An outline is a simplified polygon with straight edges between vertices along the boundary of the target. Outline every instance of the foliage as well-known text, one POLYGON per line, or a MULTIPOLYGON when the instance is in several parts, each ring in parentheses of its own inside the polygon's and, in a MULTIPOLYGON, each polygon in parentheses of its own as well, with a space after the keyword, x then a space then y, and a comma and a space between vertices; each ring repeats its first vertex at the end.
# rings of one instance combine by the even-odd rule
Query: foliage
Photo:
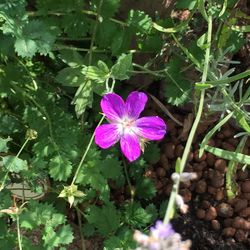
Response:
MULTIPOLYGON (((74 238, 78 239, 82 232, 86 238, 92 237, 103 238, 103 249, 134 249, 135 245, 132 235, 135 229, 146 230, 159 217, 164 217, 167 201, 162 204, 155 203, 157 192, 155 183, 144 174, 148 167, 156 164, 160 159, 160 144, 149 144, 145 149, 144 156, 132 164, 127 164, 116 148, 100 151, 91 141, 93 131, 101 118, 99 104, 101 96, 108 92, 117 91, 124 97, 132 89, 139 89, 156 95, 169 105, 180 106, 192 101, 196 107, 199 101, 197 97, 201 91, 206 90, 205 100, 210 110, 221 113, 221 119, 204 138, 200 146, 200 155, 205 150, 231 161, 230 172, 227 177, 228 186, 232 184, 236 163, 249 164, 250 158, 242 153, 240 147, 235 153, 206 145, 213 134, 232 117, 243 131, 239 136, 248 137, 250 132, 250 115, 248 107, 250 102, 250 87, 245 84, 250 71, 235 73, 231 66, 236 63, 225 59, 238 52, 245 42, 245 33, 249 30, 248 26, 242 25, 243 14, 231 9, 237 1, 228 1, 227 6, 220 1, 213 1, 211 8, 206 11, 206 1, 178 1, 174 7, 178 11, 189 9, 189 16, 184 21, 177 18, 157 15, 151 17, 146 11, 135 9, 124 10, 123 1, 117 0, 93 0, 86 2, 78 0, 14 0, 10 1, 0 0, 0 7, 0 197, 0 210, 7 209, 15 205, 22 208, 17 216, 0 213, 0 246, 5 250, 18 248, 17 231, 19 218, 23 249, 70 249, 74 238), (26 182, 34 193, 47 192, 42 201, 30 200, 24 203, 24 197, 18 197, 17 204, 13 203, 8 184, 26 182), (208 35, 206 19, 208 15, 212 15, 214 24, 213 39, 211 44, 206 43, 208 35), (201 75, 206 64, 205 51, 211 46, 209 61, 210 67, 206 82, 201 81, 201 75), (31 128, 38 136, 27 141, 26 132, 31 128), (34 232, 39 239, 38 245, 32 241, 34 232), (12 225, 8 223, 8 216, 11 216, 12 225), (142 75, 141 82, 135 80, 142 75), (74 219, 77 215, 79 220, 74 219)), ((149 109, 153 106, 149 100, 149 109)))

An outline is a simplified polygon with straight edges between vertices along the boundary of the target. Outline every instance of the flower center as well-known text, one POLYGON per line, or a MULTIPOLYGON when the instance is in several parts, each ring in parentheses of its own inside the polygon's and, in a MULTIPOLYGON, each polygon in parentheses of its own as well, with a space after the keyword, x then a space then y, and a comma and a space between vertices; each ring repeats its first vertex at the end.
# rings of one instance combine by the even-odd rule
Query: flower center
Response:
POLYGON ((132 130, 134 124, 134 120, 131 120, 127 118, 123 119, 121 123, 123 132, 123 134, 126 133, 130 133, 132 130))

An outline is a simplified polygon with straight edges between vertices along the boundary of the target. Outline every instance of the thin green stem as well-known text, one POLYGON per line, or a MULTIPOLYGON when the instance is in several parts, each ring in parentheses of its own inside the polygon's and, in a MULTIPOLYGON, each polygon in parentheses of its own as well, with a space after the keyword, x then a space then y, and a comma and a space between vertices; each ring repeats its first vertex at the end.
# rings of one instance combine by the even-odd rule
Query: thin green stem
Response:
POLYGON ((129 176, 126 162, 123 156, 123 163, 125 175, 125 177, 129 187, 131 199, 131 202, 133 202, 134 198, 134 193, 131 182, 129 176))
POLYGON ((90 48, 91 49, 81 48, 70 46, 59 44, 55 44, 53 49, 54 51, 57 50, 70 50, 77 51, 86 52, 90 52, 92 49, 92 52, 97 53, 105 53, 109 51, 103 50, 94 49, 94 47, 90 48))
POLYGON ((99 19, 99 14, 101 10, 103 4, 103 0, 100 0, 100 2, 97 10, 96 21, 94 26, 92 35, 91 40, 90 48, 89 57, 89 65, 91 65, 92 61, 92 53, 94 45, 96 35, 99 19))
POLYGON ((148 69, 148 68, 138 64, 134 63, 133 62, 133 66, 138 68, 142 70, 143 71, 130 71, 133 73, 145 73, 153 75, 157 77, 166 77, 166 75, 167 74, 166 72, 167 70, 166 69, 162 70, 155 71, 148 69), (160 74, 161 73, 166 73, 166 74, 160 74))
MULTIPOLYGON (((84 153, 78 166, 72 181, 71 184, 72 185, 74 184, 76 180, 80 170, 85 159, 87 155, 88 151, 89 151, 94 139, 95 134, 93 133, 88 144, 86 149, 84 153)), ((98 124, 97 127, 102 123, 105 118, 105 115, 103 115, 98 124)))
POLYGON ((17 213, 16 217, 17 223, 17 230, 18 242, 19 250, 22 250, 22 242, 20 228, 19 216, 17 213))
POLYGON ((82 250, 86 250, 85 240, 84 239, 82 228, 81 214, 78 209, 77 211, 76 209, 78 221, 79 232, 80 230, 81 245, 82 250))
POLYGON ((25 70, 28 74, 33 84, 35 92, 38 88, 38 85, 36 81, 27 67, 22 61, 17 58, 16 58, 19 63, 25 70))
MULTIPOLYGON (((25 147, 30 139, 31 138, 27 138, 21 147, 17 154, 11 162, 10 164, 9 162, 9 166, 15 162, 17 158, 18 158, 25 147)), ((7 180, 8 175, 10 171, 8 170, 4 177, 3 181, 0 188, 0 191, 4 188, 6 180, 7 180)))
MULTIPOLYGON (((186 143, 182 158, 181 157, 180 166, 180 172, 181 174, 184 170, 191 147, 193 140, 195 134, 199 123, 201 118, 204 103, 205 91, 206 90, 202 90, 200 93, 200 100, 196 116, 186 143)), ((207 78, 208 74, 209 62, 210 56, 210 52, 212 33, 212 17, 210 14, 208 17, 208 24, 207 41, 208 47, 206 48, 205 57, 204 68, 203 66, 202 82, 205 82, 207 78)), ((165 215, 164 219, 164 223, 167 224, 172 217, 179 188, 180 182, 179 178, 173 185, 173 189, 170 196, 168 206, 165 215)))

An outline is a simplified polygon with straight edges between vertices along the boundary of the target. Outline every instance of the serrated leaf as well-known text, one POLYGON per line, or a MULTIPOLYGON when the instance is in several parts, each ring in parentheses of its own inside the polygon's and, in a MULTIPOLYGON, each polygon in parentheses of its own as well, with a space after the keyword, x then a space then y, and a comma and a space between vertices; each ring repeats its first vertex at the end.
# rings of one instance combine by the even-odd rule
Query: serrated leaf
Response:
POLYGON ((151 164, 155 164, 159 161, 160 157, 160 150, 158 145, 153 143, 150 144, 145 147, 145 149, 144 158, 147 162, 151 164))
POLYGON ((118 250, 123 249, 123 245, 121 239, 119 237, 115 236, 112 236, 110 237, 106 240, 104 242, 104 250, 114 250, 114 249, 118 250))
POLYGON ((65 86, 78 87, 84 82, 85 78, 81 71, 81 68, 75 68, 67 67, 58 72, 58 73, 55 79, 57 79, 55 80, 65 86))
POLYGON ((52 46, 55 40, 55 35, 52 34, 41 20, 32 20, 23 27, 22 32, 17 38, 17 39, 14 46, 15 46, 15 50, 19 56, 24 57, 33 57, 37 51, 39 53, 42 55, 46 55, 52 50, 52 46))
POLYGON ((136 186, 135 193, 137 197, 144 199, 151 199, 155 196, 156 192, 156 189, 154 184, 151 179, 147 178, 143 178, 138 181, 137 180, 136 186))
POLYGON ((3 164, 4 166, 8 171, 18 173, 23 170, 27 170, 28 169, 28 165, 26 160, 23 160, 14 156, 9 155, 9 156, 2 157, 3 164))
POLYGON ((52 228, 48 228, 47 226, 46 235, 43 236, 43 238, 44 242, 46 246, 48 246, 49 249, 54 249, 54 247, 57 247, 61 245, 66 245, 72 242, 74 238, 72 230, 70 226, 68 225, 62 225, 64 226, 60 227, 58 231, 56 233, 52 228))
POLYGON ((146 226, 147 224, 151 222, 152 218, 152 214, 148 213, 145 209, 142 208, 140 203, 136 202, 132 203, 130 203, 125 205, 125 219, 127 223, 135 228, 137 228, 139 229, 146 226))
POLYGON ((71 173, 72 169, 72 165, 70 161, 60 155, 58 155, 51 159, 49 165, 49 171, 50 175, 54 180, 65 181, 68 179, 71 173))
MULTIPOLYGON (((101 174, 99 167, 98 169, 96 161, 88 161, 87 163, 83 164, 82 170, 79 174, 76 180, 76 183, 78 183, 82 185, 86 185, 88 184, 92 186, 90 187, 97 189, 97 190, 101 190, 106 186, 107 182, 106 177, 105 179, 102 173, 101 174)), ((99 162, 98 165, 100 164, 99 162)))
POLYGON ((151 222, 156 220, 158 217, 158 212, 156 206, 153 204, 149 204, 145 209, 148 214, 151 215, 151 222))
POLYGON ((153 23, 151 17, 150 17, 142 11, 138 10, 132 10, 134 9, 130 10, 127 22, 130 26, 134 28, 137 32, 144 33, 149 33, 153 26, 153 23))
POLYGON ((111 68, 111 74, 115 79, 122 80, 128 79, 130 74, 129 71, 132 70, 132 54, 122 54, 118 59, 116 64, 111 68))
POLYGON ((15 46, 15 50, 19 56, 24 57, 33 57, 35 54, 37 50, 37 47, 35 41, 32 40, 27 38, 17 38, 14 45, 15 46))
POLYGON ((8 151, 8 147, 7 143, 10 141, 11 141, 13 140, 9 137, 5 139, 0 137, 0 152, 2 152, 7 153, 8 151))
POLYGON ((88 223, 84 223, 82 230, 84 235, 84 236, 89 237, 93 236, 95 232, 95 228, 94 225, 88 223))
POLYGON ((120 177, 122 173, 122 169, 121 162, 116 158, 107 158, 100 162, 100 170, 105 177, 108 178, 115 180, 119 178, 119 175, 120 177))
MULTIPOLYGON (((100 15, 105 18, 109 18, 115 15, 116 11, 117 12, 120 5, 120 0, 105 0, 104 2, 103 0, 100 10, 100 15)), ((100 5, 100 0, 92 0, 93 5, 94 3, 95 10, 98 10, 98 6, 100 5)))
POLYGON ((70 13, 67 15, 65 15, 63 19, 60 20, 62 20, 62 24, 61 24, 65 33, 70 37, 75 38, 81 38, 85 36, 86 36, 90 26, 89 21, 90 20, 86 18, 86 14, 81 12, 77 12, 75 13, 70 13))
POLYGON ((190 82, 180 73, 181 63, 180 59, 175 58, 175 59, 170 60, 169 64, 167 65, 167 69, 166 76, 167 82, 165 90, 165 95, 168 99, 168 102, 172 104, 177 106, 181 104, 183 104, 188 100, 190 93, 191 89, 190 82))
POLYGON ((105 236, 117 230, 119 226, 120 222, 120 216, 119 212, 112 203, 108 203, 108 204, 104 206, 101 208, 99 208, 95 206, 91 206, 89 207, 89 211, 86 217, 89 223, 94 224, 97 229, 99 233, 105 236))

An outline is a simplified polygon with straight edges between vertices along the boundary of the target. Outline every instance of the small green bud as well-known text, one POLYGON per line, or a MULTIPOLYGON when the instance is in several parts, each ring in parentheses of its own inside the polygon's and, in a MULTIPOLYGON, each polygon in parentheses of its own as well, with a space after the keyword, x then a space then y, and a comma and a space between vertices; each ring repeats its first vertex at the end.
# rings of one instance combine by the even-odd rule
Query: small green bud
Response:
POLYGON ((36 131, 32 129, 28 129, 26 132, 26 134, 25 138, 31 140, 32 140, 36 139, 38 134, 37 131, 36 131))

